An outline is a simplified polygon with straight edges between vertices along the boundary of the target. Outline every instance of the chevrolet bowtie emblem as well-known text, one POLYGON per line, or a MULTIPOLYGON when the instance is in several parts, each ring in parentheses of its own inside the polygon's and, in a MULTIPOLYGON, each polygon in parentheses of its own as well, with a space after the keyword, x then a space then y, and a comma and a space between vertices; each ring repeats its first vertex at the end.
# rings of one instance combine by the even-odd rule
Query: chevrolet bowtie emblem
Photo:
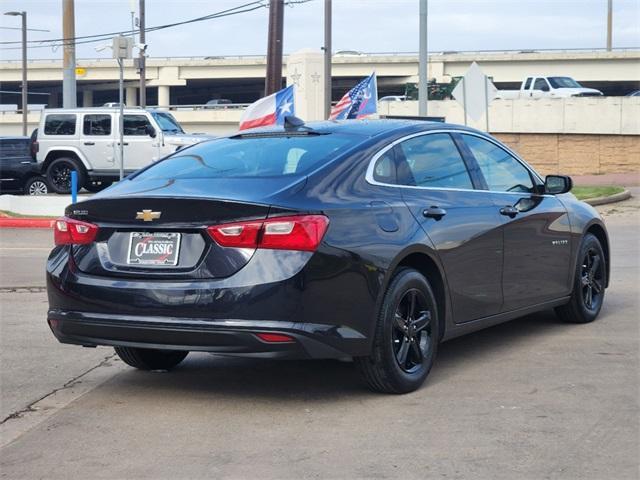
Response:
POLYGON ((136 212, 136 219, 145 221, 146 222, 152 221, 152 220, 160 218, 161 214, 161 212, 155 212, 151 210, 146 209, 139 212, 136 212))

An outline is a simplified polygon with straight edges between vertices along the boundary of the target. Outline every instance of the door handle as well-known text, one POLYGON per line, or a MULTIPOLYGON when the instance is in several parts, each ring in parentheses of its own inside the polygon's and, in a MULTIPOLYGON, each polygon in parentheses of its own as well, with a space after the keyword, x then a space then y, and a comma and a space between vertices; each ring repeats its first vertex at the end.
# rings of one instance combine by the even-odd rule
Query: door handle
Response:
POLYGON ((504 206, 506 207, 502 207, 499 211, 501 215, 510 216, 508 217, 513 218, 519 213, 517 209, 513 206, 504 206))
POLYGON ((422 213, 424 217, 428 218, 432 218, 436 220, 440 220, 440 219, 447 214, 446 210, 437 206, 431 206, 430 208, 424 209, 422 213))
POLYGON ((84 145, 91 146, 95 145, 95 142, 84 142, 84 145))

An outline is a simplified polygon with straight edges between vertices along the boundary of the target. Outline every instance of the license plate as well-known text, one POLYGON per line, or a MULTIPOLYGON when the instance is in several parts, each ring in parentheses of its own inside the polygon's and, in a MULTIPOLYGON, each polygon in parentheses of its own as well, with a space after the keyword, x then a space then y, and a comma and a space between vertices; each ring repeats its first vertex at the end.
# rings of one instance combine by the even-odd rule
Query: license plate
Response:
POLYGON ((177 265, 181 237, 180 233, 138 232, 133 232, 130 234, 129 251, 127 259, 127 264, 134 265, 169 266, 173 266, 177 265))

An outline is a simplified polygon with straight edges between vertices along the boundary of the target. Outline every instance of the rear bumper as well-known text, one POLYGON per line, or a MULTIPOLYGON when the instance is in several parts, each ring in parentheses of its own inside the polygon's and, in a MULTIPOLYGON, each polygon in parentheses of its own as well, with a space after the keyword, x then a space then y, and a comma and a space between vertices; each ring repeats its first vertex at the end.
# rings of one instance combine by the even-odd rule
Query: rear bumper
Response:
POLYGON ((355 317, 338 295, 344 294, 344 289, 329 285, 330 280, 316 281, 303 269, 309 259, 298 254, 286 256, 286 252, 264 251, 260 262, 250 262, 234 276, 221 279, 185 280, 164 280, 99 276, 79 272, 67 249, 58 247, 51 253, 47 266, 47 285, 49 302, 48 323, 57 339, 63 343, 91 346, 98 345, 213 352, 218 354, 297 358, 339 358, 369 354, 371 342, 366 330, 371 316, 367 315, 361 325, 353 321, 355 317), (285 343, 269 343, 258 338, 257 333, 278 333, 291 337, 293 341, 285 343))
POLYGON ((351 355, 348 342, 335 337, 334 326, 287 322, 232 320, 205 321, 196 319, 169 319, 158 317, 139 317, 116 315, 94 314, 49 310, 48 323, 56 338, 62 343, 90 346, 100 345, 210 352, 220 354, 263 357, 268 358, 339 358, 351 355), (272 343, 261 340, 256 333, 277 333, 287 335, 293 341, 272 343))

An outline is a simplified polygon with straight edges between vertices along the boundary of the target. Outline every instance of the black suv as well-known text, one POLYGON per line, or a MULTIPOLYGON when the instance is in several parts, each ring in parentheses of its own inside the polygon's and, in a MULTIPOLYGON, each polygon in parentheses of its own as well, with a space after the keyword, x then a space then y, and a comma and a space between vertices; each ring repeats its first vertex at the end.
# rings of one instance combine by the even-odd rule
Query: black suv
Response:
POLYGON ((30 137, 17 136, 11 137, 0 137, 0 193, 16 193, 21 192, 28 195, 41 195, 49 193, 49 187, 47 182, 40 174, 40 170, 32 150, 32 141, 30 137))

